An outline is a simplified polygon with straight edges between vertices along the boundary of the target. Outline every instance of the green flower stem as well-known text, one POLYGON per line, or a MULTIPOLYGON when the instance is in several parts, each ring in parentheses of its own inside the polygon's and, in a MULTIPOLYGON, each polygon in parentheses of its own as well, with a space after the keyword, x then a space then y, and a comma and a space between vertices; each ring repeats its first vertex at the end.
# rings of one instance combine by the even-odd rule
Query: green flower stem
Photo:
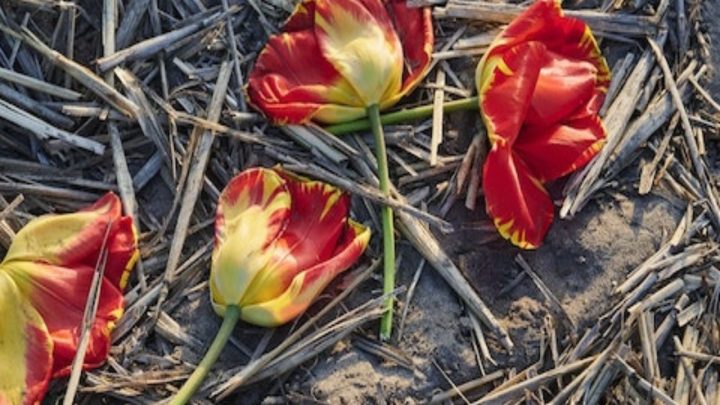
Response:
MULTIPOLYGON (((383 275, 383 292, 388 295, 386 302, 386 311, 381 319, 380 332, 380 336, 381 340, 389 340, 392 333, 393 299, 389 294, 395 289, 395 247, 393 213, 392 208, 383 204, 381 208, 382 219, 384 272, 383 275)), ((380 190, 385 196, 390 197, 390 184, 385 141, 378 105, 374 104, 367 108, 367 112, 371 128, 374 136, 376 151, 376 157, 378 164, 378 173, 380 190)))
POLYGON ((240 307, 233 305, 227 305, 225 315, 221 326, 205 356, 189 378, 174 397, 170 400, 169 405, 182 405, 187 403, 200 386, 219 356, 222 350, 225 346, 232 332, 240 317, 240 307))
MULTIPOLYGON (((432 116, 433 109, 433 105, 425 105, 417 107, 380 115, 380 124, 387 125, 402 123, 432 116)), ((367 118, 325 127, 326 130, 335 135, 340 135, 352 132, 371 129, 371 120, 367 118)), ((452 112, 466 110, 479 110, 479 101, 478 96, 452 101, 443 104, 443 110, 446 112, 452 112)))

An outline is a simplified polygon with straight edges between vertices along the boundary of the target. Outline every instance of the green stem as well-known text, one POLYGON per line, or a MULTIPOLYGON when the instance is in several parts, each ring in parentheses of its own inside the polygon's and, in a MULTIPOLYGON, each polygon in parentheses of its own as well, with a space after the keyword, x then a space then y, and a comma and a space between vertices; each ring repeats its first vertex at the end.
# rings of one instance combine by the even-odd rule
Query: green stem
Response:
MULTIPOLYGON (((428 117, 432 116, 433 109, 433 105, 425 105, 417 107, 380 115, 380 123, 384 125, 396 124, 428 117)), ((369 118, 365 118, 354 121, 329 126, 324 128, 332 134, 339 135, 359 131, 371 129, 371 122, 369 118)), ((464 110, 479 110, 479 98, 477 96, 448 102, 443 104, 443 110, 446 112, 452 112, 464 110)))
POLYGON ((240 317, 240 308, 234 305, 227 305, 223 322, 210 347, 200 363, 189 378, 169 403, 169 405, 182 405, 187 403, 200 386, 216 361, 219 355, 226 344, 232 332, 240 317))
MULTIPOLYGON (((393 299, 389 294, 394 291, 395 285, 395 248, 393 214, 392 208, 383 204, 381 208, 382 219, 384 272, 383 275, 383 291, 388 297, 385 302, 386 306, 386 311, 381 319, 380 332, 380 336, 381 340, 389 340, 392 333, 393 299)), ((385 141, 378 105, 375 104, 367 108, 367 112, 370 124, 374 137, 378 167, 378 173, 380 190, 385 196, 390 197, 390 184, 385 141)))

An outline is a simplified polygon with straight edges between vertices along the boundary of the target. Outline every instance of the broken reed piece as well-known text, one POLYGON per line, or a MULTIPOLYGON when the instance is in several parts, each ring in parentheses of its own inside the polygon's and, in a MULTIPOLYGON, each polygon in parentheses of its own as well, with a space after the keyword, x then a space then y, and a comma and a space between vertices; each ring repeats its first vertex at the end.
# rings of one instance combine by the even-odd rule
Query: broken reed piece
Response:
MULTIPOLYGON (((565 15, 583 20, 595 31, 640 37, 657 35, 660 20, 655 16, 641 16, 629 14, 620 14, 589 10, 564 10, 565 15)), ((497 23, 508 23, 523 12, 527 6, 504 3, 493 3, 485 1, 465 0, 448 0, 444 7, 435 7, 434 16, 440 18, 458 18, 497 23)))
POLYGON ((438 149, 443 140, 443 109, 442 107, 445 95, 444 88, 446 80, 446 75, 444 69, 438 69, 436 76, 435 84, 437 87, 434 92, 433 97, 432 131, 430 147, 430 166, 437 166, 438 149))
POLYGON ((93 93, 107 102, 117 109, 126 116, 132 118, 136 116, 138 110, 138 106, 109 85, 87 68, 57 52, 49 47, 33 34, 29 30, 25 29, 21 32, 17 32, 9 27, 0 23, 0 30, 8 35, 20 40, 35 50, 44 57, 74 78, 81 84, 93 93))
POLYGON ((82 94, 67 88, 51 84, 27 75, 21 74, 11 70, 0 67, 0 79, 37 91, 60 98, 72 101, 78 101, 82 96, 82 94))
POLYGON ((7 102, 0 98, 0 118, 4 119, 16 125, 29 131, 40 139, 44 139, 53 138, 78 148, 90 151, 98 155, 102 155, 105 150, 105 145, 91 139, 85 138, 55 127, 26 111, 19 108, 14 105, 7 102))
MULTIPOLYGON (((169 254, 163 277, 163 285, 156 305, 157 311, 155 316, 159 315, 162 305, 169 292, 169 284, 174 279, 185 243, 192 214, 203 187, 203 181, 211 150, 215 137, 208 131, 196 126, 195 130, 200 139, 195 150, 186 183, 181 205, 173 235, 169 254)), ((230 63, 225 60, 221 66, 211 101, 208 110, 208 120, 212 122, 219 121, 231 74, 230 63)))
POLYGON ((160 152, 167 165, 172 168, 174 167, 170 158, 170 147, 168 138, 164 133, 160 124, 144 92, 139 84, 139 80, 128 70, 121 68, 117 68, 113 71, 125 88, 129 98, 140 108, 136 116, 137 121, 144 134, 155 144, 156 150, 160 152))
POLYGON ((126 62, 141 60, 155 55, 162 50, 195 33, 204 28, 210 27, 219 22, 226 16, 238 11, 239 7, 233 7, 227 12, 217 12, 204 19, 200 20, 177 29, 137 43, 129 47, 98 59, 96 62, 99 70, 105 72, 126 62))
MULTIPOLYGON (((109 119, 107 125, 109 140, 118 190, 125 213, 131 216, 136 229, 140 230, 139 212, 131 175, 117 124, 114 120, 109 119)), ((102 32, 103 54, 108 55, 114 53, 116 46, 116 31, 118 4, 116 0, 105 0, 103 4, 102 21, 102 32)), ((148 287, 142 258, 139 257, 135 266, 138 276, 139 285, 142 291, 146 291, 148 287)), ((105 79, 109 86, 114 86, 114 77, 112 72, 107 72, 105 79)))

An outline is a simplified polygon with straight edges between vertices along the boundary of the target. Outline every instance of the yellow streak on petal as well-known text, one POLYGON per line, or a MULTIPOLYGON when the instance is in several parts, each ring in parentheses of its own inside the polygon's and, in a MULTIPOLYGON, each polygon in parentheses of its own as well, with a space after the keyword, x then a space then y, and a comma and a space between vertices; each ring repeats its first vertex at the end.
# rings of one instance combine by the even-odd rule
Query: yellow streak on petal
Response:
POLYGON ((479 64, 476 73, 476 83, 478 87, 478 93, 480 96, 480 105, 481 115, 487 131, 488 137, 493 146, 496 142, 501 146, 505 146, 506 140, 497 134, 494 122, 487 117, 482 110, 482 102, 494 81, 496 70, 506 76, 512 76, 514 73, 500 56, 493 56, 489 57, 484 57, 479 64))
POLYGON ((292 14, 293 16, 298 15, 307 14, 308 12, 307 8, 305 6, 304 2, 299 2, 301 3, 298 3, 295 9, 292 14))
POLYGON ((494 221, 496 227, 498 231, 504 238, 509 239, 511 235, 510 231, 513 225, 515 219, 511 219, 503 223, 501 218, 496 218, 494 221))
MULTIPOLYGON (((120 291, 124 290, 127 285, 132 270, 140 257, 140 251, 136 248, 132 255, 127 263, 119 282, 120 291)), ((132 230, 136 247, 139 239, 139 235, 137 229, 133 223, 132 230)))
POLYGON ((264 210, 259 206, 252 206, 243 213, 232 220, 225 238, 217 249, 211 268, 211 293, 213 300, 220 304, 239 304, 253 279, 267 264, 271 256, 271 251, 262 248, 268 237, 268 223, 273 210, 264 210))
POLYGON ((270 223, 278 212, 291 209, 291 195, 284 187, 285 181, 272 170, 262 168, 262 195, 259 201, 251 201, 250 187, 243 188, 233 203, 221 200, 221 207, 224 225, 218 232, 216 245, 213 253, 210 280, 211 297, 218 313, 225 312, 217 307, 231 304, 239 304, 255 276, 266 266, 272 255, 271 249, 265 249, 265 244, 274 236, 270 234, 270 223))
POLYGON ((340 2, 328 1, 327 5, 332 16, 332 21, 327 20, 320 13, 316 13, 316 26, 320 28, 318 39, 326 57, 354 89, 363 106, 379 104, 384 100, 392 97, 400 91, 402 83, 403 63, 402 49, 399 40, 394 32, 387 33, 371 19, 362 22, 354 15, 343 8, 340 2))
POLYGON ((323 210, 320 215, 320 221, 322 221, 335 205, 340 198, 342 197, 343 193, 339 190, 331 186, 327 185, 323 185, 324 189, 324 194, 327 195, 327 199, 323 208, 323 210))

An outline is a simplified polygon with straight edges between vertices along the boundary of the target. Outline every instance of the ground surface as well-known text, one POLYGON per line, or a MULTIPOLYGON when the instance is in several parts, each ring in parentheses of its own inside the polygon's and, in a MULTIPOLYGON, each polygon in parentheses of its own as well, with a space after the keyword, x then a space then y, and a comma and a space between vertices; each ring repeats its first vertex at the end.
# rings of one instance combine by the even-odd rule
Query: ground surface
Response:
MULTIPOLYGON (((519 370, 538 360, 540 343, 545 334, 546 320, 553 310, 534 282, 525 276, 513 288, 507 289, 521 273, 515 259, 520 254, 559 301, 563 311, 556 318, 568 317, 557 326, 558 339, 575 339, 614 303, 613 288, 635 266, 652 254, 674 228, 682 210, 658 195, 641 196, 637 194, 637 167, 635 163, 624 172, 617 185, 600 193, 574 218, 556 220, 543 246, 535 251, 522 251, 495 237, 494 231, 488 229, 482 200, 475 211, 468 211, 458 202, 447 218, 462 230, 449 234, 436 233, 443 246, 510 334, 517 350, 507 354, 490 335, 488 342, 496 366, 487 361, 479 364, 473 342, 472 321, 455 294, 430 266, 419 267, 420 257, 405 241, 399 241, 403 258, 398 275, 398 285, 409 286, 417 271, 422 271, 414 294, 408 304, 404 295, 399 299, 398 314, 408 307, 405 323, 397 327, 390 348, 409 360, 410 366, 388 361, 361 348, 357 340, 377 336, 377 323, 373 323, 286 375, 246 388, 226 403, 252 403, 405 404, 420 403, 456 384, 476 379, 484 373, 511 367, 519 370), (572 333, 568 325, 575 325, 577 333, 572 333)), ((172 357, 196 365, 221 322, 209 305, 207 288, 191 292, 170 314, 191 340, 170 345, 151 340, 158 352, 171 352, 172 357)), ((451 131, 458 138, 442 147, 460 150, 467 145, 478 126, 477 115, 459 114, 449 117, 451 131)), ((164 187, 147 187, 148 192, 140 196, 140 202, 154 209, 158 218, 167 211, 172 197, 164 187)), ((720 41, 720 0, 705 1, 706 21, 715 45, 720 41)), ((267 334, 264 330, 240 324, 235 331, 235 340, 252 349, 267 334)), ((350 307, 377 296, 382 284, 376 277, 347 299, 350 307)), ((218 368, 229 368, 247 361, 248 355, 230 344, 221 358, 218 368)), ((459 72, 462 80, 472 89, 474 59, 456 62, 467 66, 459 72)), ((716 99, 720 99, 720 78, 716 76, 709 88, 716 99)), ((265 38, 258 29, 251 41, 262 42, 265 38)), ((712 54, 715 66, 720 66, 719 50, 712 54)), ((287 332, 287 326, 273 335, 276 340, 287 332)))

